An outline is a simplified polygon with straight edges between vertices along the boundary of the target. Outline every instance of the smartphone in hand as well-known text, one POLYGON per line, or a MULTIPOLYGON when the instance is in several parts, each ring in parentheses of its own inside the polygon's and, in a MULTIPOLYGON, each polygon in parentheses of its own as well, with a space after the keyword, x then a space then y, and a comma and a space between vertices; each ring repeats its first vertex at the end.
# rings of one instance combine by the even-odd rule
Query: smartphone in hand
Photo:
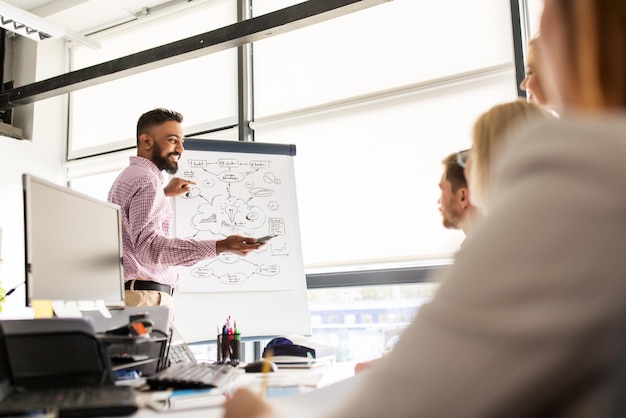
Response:
POLYGON ((257 243, 263 243, 268 241, 273 238, 277 236, 278 235, 268 235, 261 237, 257 238, 257 243))

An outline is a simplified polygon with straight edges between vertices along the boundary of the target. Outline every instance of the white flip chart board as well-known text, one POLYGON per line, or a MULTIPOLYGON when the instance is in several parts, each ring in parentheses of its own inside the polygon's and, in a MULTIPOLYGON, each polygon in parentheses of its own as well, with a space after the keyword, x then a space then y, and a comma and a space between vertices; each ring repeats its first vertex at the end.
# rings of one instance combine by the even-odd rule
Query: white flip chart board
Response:
POLYGON ((235 320, 243 337, 259 337, 290 334, 311 334, 306 289, 306 280, 303 266, 293 163, 295 145, 189 139, 184 144, 185 150, 179 162, 178 176, 197 183, 187 193, 174 199, 176 237, 208 240, 219 240, 231 235, 251 236, 256 238, 267 235, 276 235, 268 243, 245 257, 224 253, 215 258, 204 260, 191 267, 179 267, 180 281, 174 297, 176 327, 187 341, 213 340, 228 316, 235 320))

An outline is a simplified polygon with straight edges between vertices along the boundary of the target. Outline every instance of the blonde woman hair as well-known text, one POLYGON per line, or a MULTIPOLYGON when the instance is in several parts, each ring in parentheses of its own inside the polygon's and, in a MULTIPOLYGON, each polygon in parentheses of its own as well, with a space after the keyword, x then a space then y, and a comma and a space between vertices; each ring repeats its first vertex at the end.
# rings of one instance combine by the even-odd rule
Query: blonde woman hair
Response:
POLYGON ((473 127, 471 156, 469 167, 469 189, 472 195, 472 203, 483 210, 487 209, 488 204, 490 181, 490 174, 494 160, 508 137, 513 131, 518 129, 523 125, 529 124, 532 120, 553 118, 551 114, 538 105, 522 100, 496 105, 478 117, 473 127))

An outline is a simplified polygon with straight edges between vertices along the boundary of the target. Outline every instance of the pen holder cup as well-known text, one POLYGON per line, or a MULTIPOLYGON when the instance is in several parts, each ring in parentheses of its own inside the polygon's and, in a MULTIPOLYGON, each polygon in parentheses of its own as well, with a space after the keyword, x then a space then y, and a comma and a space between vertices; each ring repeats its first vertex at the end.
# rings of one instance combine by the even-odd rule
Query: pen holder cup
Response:
POLYGON ((231 334, 217 334, 217 363, 223 363, 238 364, 240 361, 240 353, 241 343, 239 335, 231 334))

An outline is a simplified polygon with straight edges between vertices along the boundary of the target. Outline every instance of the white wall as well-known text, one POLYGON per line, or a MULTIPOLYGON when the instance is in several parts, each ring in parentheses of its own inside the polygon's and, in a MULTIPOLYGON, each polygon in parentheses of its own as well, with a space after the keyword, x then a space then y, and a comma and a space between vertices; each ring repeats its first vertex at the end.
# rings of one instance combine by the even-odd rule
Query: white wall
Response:
MULTIPOLYGON (((3 229, 1 258, 5 261, 0 268, 0 278, 2 287, 8 290, 24 281, 24 249, 22 188, 21 177, 23 173, 29 173, 63 185, 65 181, 64 159, 66 151, 66 99, 64 95, 16 108, 14 112, 16 125, 22 128, 28 140, 19 140, 0 136, 0 148, 2 152, 3 160, 0 164, 0 225, 3 229)), ((63 72, 65 68, 65 47, 63 41, 56 41, 40 44, 25 38, 16 39, 14 72, 16 87, 48 78, 63 72)), ((1 316, 5 318, 23 315, 25 311, 24 304, 24 286, 20 286, 5 302, 1 316)))

